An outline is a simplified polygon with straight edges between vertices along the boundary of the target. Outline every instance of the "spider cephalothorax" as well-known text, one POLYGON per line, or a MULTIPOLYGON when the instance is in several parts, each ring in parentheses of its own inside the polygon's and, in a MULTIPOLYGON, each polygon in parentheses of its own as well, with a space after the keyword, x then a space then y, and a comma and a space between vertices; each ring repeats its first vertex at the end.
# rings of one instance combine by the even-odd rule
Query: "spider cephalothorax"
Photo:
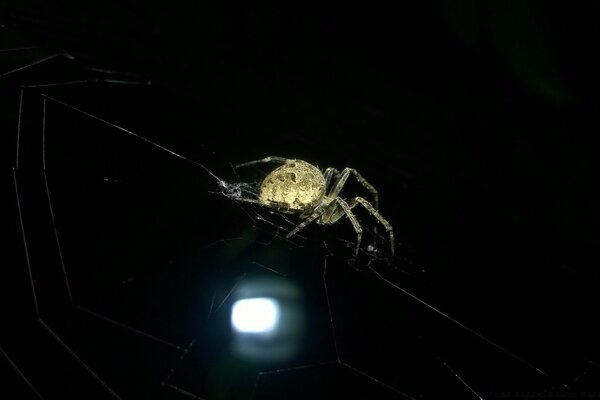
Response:
POLYGON ((394 239, 392 225, 378 213, 378 191, 355 170, 351 168, 344 168, 341 172, 332 167, 327 167, 323 173, 315 166, 305 161, 273 156, 240 164, 236 168, 262 163, 275 162, 283 164, 265 176, 261 184, 257 198, 246 198, 240 197, 235 200, 257 204, 286 213, 299 213, 303 221, 285 236, 289 238, 313 221, 326 225, 334 224, 344 215, 348 216, 357 234, 357 241, 355 249, 355 257, 358 253, 362 236, 362 228, 351 209, 360 204, 384 226, 390 238, 392 256, 394 252, 394 239), (372 193, 374 205, 360 197, 355 197, 347 201, 339 196, 347 180, 350 175, 354 176, 356 180, 372 193))

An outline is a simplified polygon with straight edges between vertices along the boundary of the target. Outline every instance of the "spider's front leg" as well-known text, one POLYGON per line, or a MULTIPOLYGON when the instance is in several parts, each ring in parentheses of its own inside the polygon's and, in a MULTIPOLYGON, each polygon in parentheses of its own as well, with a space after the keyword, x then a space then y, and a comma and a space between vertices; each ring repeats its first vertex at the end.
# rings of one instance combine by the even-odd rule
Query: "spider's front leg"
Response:
POLYGON ((393 258, 395 249, 394 240, 393 227, 373 206, 373 205, 366 200, 360 197, 355 197, 349 204, 350 208, 354 208, 357 204, 361 204, 365 209, 383 225, 387 232, 389 236, 390 243, 391 249, 391 255, 393 258))
POLYGON ((329 190, 332 179, 336 179, 340 176, 340 172, 335 168, 333 167, 327 167, 323 173, 323 176, 325 180, 325 186, 326 190, 329 190))
POLYGON ((343 212, 347 215, 353 226, 357 236, 354 253, 354 263, 358 256, 358 252, 359 252, 362 239, 362 235, 363 231, 361 226, 353 212, 351 211, 351 207, 346 201, 339 197, 336 197, 335 202, 342 208, 343 212))
POLYGON ((331 197, 337 197, 341 192, 346 182, 350 175, 353 175, 357 181, 371 193, 373 197, 374 206, 377 211, 379 208, 379 197, 378 192, 373 185, 368 182, 358 171, 352 168, 347 167, 342 170, 342 172, 337 174, 340 176, 328 194, 331 197))
POLYGON ((360 247, 362 239, 363 230, 355 215, 351 210, 354 206, 354 205, 348 203, 343 199, 337 196, 329 205, 325 207, 321 222, 324 224, 329 225, 336 223, 343 215, 346 215, 352 224, 357 236, 354 253, 354 261, 356 261, 360 247))
POLYGON ((391 256, 394 257, 395 243, 393 229, 392 225, 376 210, 372 204, 363 198, 359 197, 355 197, 348 203, 344 200, 338 197, 335 204, 332 204, 323 216, 323 223, 332 224, 338 221, 344 214, 348 216, 357 234, 357 246, 355 250, 356 255, 358 252, 362 236, 362 228, 354 214, 351 210, 360 203, 375 219, 384 226, 389 236, 391 252, 391 256))

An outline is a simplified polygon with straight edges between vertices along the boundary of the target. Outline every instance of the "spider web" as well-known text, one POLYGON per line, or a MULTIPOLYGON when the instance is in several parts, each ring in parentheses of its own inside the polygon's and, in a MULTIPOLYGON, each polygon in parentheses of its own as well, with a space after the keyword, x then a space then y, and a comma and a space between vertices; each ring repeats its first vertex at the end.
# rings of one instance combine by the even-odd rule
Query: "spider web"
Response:
MULTIPOLYGON (((247 126, 224 104, 206 102, 200 112, 186 99, 152 85, 148 77, 85 65, 66 53, 58 53, 27 44, 2 50, 2 78, 13 132, 12 189, 15 196, 16 231, 23 253, 5 278, 13 288, 4 303, 19 304, 10 314, 15 322, 3 337, 4 374, 19 381, 25 394, 38 398, 83 397, 92 393, 104 398, 297 398, 364 397, 397 399, 470 398, 600 397, 591 384, 598 373, 597 354, 592 346, 593 330, 589 323, 594 283, 584 282, 567 268, 541 276, 531 276, 507 266, 508 271, 487 276, 473 269, 444 270, 431 256, 429 266, 412 260, 410 238, 404 238, 401 224, 412 204, 400 191, 411 191, 400 172, 374 165, 371 170, 384 172, 388 179, 374 184, 380 191, 383 215, 388 217, 400 239, 393 258, 388 254, 386 237, 366 215, 358 214, 367 233, 355 269, 349 264, 355 239, 348 220, 331 227, 310 226, 289 240, 284 236, 298 222, 292 217, 246 206, 234 199, 254 195, 265 170, 233 171, 231 164, 289 151, 282 143, 296 145, 294 156, 325 166, 330 152, 290 138, 275 142, 254 133, 237 137, 247 126), (231 354, 228 314, 236 287, 255 277, 280 277, 300 289, 305 316, 305 333, 299 353, 285 361, 268 365, 240 360, 231 354), (311 150, 322 158, 311 160, 311 150)), ((351 185, 343 193, 361 190, 351 185)))

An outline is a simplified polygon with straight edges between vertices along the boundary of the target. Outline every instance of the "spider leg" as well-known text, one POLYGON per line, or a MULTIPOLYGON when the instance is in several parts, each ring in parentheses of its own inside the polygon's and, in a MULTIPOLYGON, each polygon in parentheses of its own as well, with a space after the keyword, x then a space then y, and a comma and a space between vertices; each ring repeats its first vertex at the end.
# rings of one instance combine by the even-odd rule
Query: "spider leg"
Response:
POLYGON ((284 163, 291 159, 275 156, 269 156, 262 159, 256 160, 251 161, 235 165, 234 168, 235 169, 252 165, 272 162, 283 163, 284 163))
POLYGON ((393 228, 389 222, 373 207, 373 205, 363 198, 359 197, 354 197, 351 201, 349 205, 350 209, 354 207, 358 204, 360 204, 374 217, 384 226, 389 235, 391 247, 391 255, 394 256, 394 239, 393 228))
POLYGON ((285 213, 290 213, 287 210, 286 205, 282 203, 273 202, 265 203, 261 202, 258 200, 250 198, 238 197, 229 197, 236 201, 244 202, 260 206, 276 212, 285 213))
POLYGON ((373 196, 375 205, 374 207, 377 211, 379 208, 379 203, 378 192, 373 185, 372 185, 365 179, 362 176, 359 172, 352 168, 346 167, 339 175, 339 179, 335 183, 328 196, 333 197, 337 197, 342 190, 349 176, 352 174, 359 183, 363 185, 373 196))
POLYGON ((265 206, 265 204, 261 203, 257 200, 249 198, 237 197, 231 197, 233 200, 243 202, 254 204, 262 206, 265 206))
POLYGON ((318 218, 321 217, 327 208, 328 207, 321 207, 308 217, 291 231, 286 235, 286 238, 289 238, 296 234, 299 230, 303 229, 306 226, 314 221, 318 218))
POLYGON ((363 230, 360 224, 351 209, 356 205, 354 204, 349 204, 343 199, 339 197, 335 197, 331 203, 323 207, 324 211, 321 221, 322 224, 329 225, 336 223, 342 216, 346 215, 352 224, 357 235, 357 239, 354 254, 354 258, 357 258, 361 243, 363 230))
POLYGON ((332 167, 327 167, 323 173, 323 176, 325 180, 325 185, 326 191, 330 184, 333 177, 338 178, 340 174, 340 173, 337 169, 332 167))
MULTIPOLYGON (((354 258, 356 261, 360 247, 362 236, 363 231, 361 226, 351 209, 354 205, 349 205, 346 201, 339 197, 336 197, 334 201, 340 206, 343 211, 348 217, 352 224, 357 235, 357 238, 354 253, 354 258)), ((337 216, 336 220, 340 218, 342 214, 340 212, 340 216, 337 216)), ((334 213, 334 219, 337 213, 334 213)), ((331 224, 336 221, 330 221, 331 224)))

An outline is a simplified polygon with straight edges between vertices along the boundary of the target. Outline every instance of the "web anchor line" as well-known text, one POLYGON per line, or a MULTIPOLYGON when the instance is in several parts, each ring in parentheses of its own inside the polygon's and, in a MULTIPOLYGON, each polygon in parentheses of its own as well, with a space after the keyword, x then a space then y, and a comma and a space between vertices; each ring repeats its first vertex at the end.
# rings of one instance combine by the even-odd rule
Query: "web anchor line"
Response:
POLYGON ((130 130, 116 124, 110 122, 102 118, 52 97, 42 93, 43 97, 67 108, 82 114, 95 120, 119 130, 151 145, 176 157, 191 163, 201 168, 213 178, 217 181, 218 185, 223 188, 227 188, 229 184, 220 178, 201 163, 184 156, 143 136, 130 130))
POLYGON ((38 301, 36 293, 36 289, 29 254, 21 205, 16 168, 13 168, 13 173, 14 187, 16 199, 19 222, 23 244, 29 281, 32 294, 34 308, 37 321, 48 333, 56 341, 105 389, 114 399, 122 399, 95 371, 69 347, 65 341, 45 322, 41 315, 38 301))
POLYGON ((435 307, 420 299, 420 298, 404 289, 384 277, 377 271, 373 267, 369 265, 368 268, 383 281, 423 305, 470 333, 508 355, 512 358, 532 369, 543 376, 548 377, 548 374, 526 360, 486 337, 476 331, 435 307))

